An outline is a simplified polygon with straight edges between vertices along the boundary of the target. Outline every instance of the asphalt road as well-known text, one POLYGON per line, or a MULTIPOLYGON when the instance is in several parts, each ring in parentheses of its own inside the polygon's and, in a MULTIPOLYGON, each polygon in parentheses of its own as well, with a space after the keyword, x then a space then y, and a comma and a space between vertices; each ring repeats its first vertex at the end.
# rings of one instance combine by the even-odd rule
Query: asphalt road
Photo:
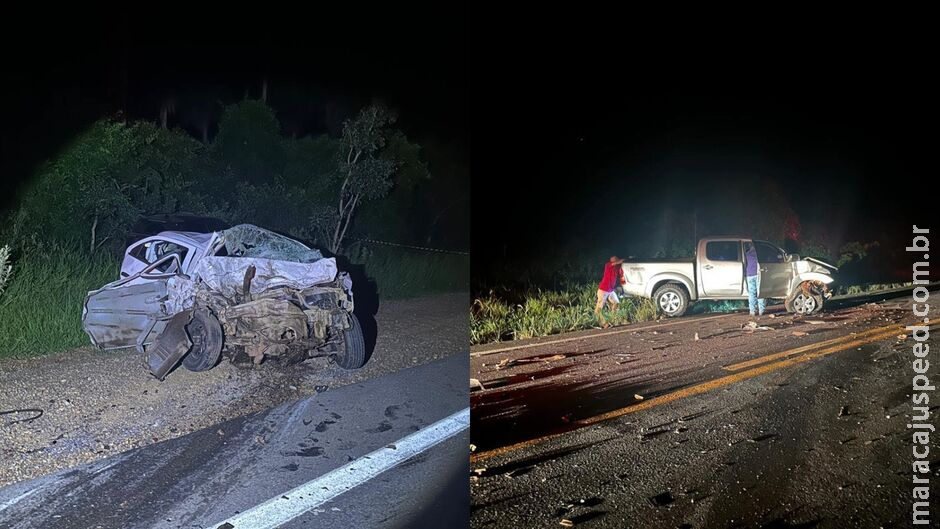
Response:
MULTIPOLYGON (((471 349, 471 376, 480 380, 485 389, 471 392, 471 442, 477 447, 471 458, 471 527, 547 527, 551 526, 683 528, 738 527, 908 527, 911 520, 911 416, 912 339, 901 339, 903 323, 913 322, 909 294, 901 293, 884 302, 859 297, 832 303, 823 314, 798 318, 779 311, 756 320, 756 330, 747 314, 710 315, 539 339, 531 342, 471 349)), ((935 479, 938 458, 934 455, 930 465, 935 479)))
POLYGON ((469 444, 467 425, 467 391, 464 376, 468 369, 466 356, 458 355, 355 384, 344 386, 262 412, 240 417, 190 434, 0 489, 0 527, 21 528, 225 528, 258 527, 235 518, 247 515, 269 500, 276 503, 266 519, 278 527, 464 527, 468 514, 466 477, 469 471, 465 448, 469 444), (271 521, 300 505, 300 515, 271 521), (401 458, 388 469, 376 465, 390 458, 401 458), (307 505, 316 494, 329 494, 326 500, 307 505), (356 472, 369 474, 349 483, 356 472))

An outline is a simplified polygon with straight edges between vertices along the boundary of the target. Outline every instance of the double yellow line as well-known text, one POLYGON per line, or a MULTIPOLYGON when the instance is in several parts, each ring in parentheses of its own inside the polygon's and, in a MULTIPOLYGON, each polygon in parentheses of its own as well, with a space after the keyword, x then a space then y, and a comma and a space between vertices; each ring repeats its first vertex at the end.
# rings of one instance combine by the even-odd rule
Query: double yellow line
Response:
MULTIPOLYGON (((595 416, 574 421, 570 424, 575 428, 587 426, 676 401, 680 399, 704 393, 761 375, 837 352, 875 342, 906 332, 903 325, 895 324, 868 330, 858 334, 845 336, 792 349, 724 367, 724 369, 737 372, 698 384, 670 393, 651 398, 626 407, 595 416)), ((470 458, 472 463, 477 462, 539 444, 566 434, 569 430, 474 454, 470 458)))

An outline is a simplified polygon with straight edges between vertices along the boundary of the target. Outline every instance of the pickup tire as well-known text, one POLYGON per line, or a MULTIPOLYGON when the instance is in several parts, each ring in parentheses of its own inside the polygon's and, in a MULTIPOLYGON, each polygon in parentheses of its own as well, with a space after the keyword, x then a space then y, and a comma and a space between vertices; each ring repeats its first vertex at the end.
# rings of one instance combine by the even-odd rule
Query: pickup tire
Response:
POLYGON ((683 315, 689 307, 689 298, 688 294, 683 286, 677 283, 666 283, 656 289, 652 297, 654 303, 658 312, 664 314, 668 317, 678 317, 683 315))
POLYGON ((344 331, 344 353, 334 355, 334 359, 339 366, 345 369, 356 369, 360 368, 366 363, 367 359, 365 342, 363 332, 360 324, 355 314, 350 314, 350 327, 344 331))
POLYGON ((210 369, 216 365, 220 359, 223 342, 223 335, 221 325, 216 317, 206 310, 202 309, 194 312, 192 320, 185 328, 193 344, 189 351, 183 359, 182 364, 187 370, 196 372, 210 369))
POLYGON ((823 298, 820 294, 811 293, 808 295, 804 293, 802 288, 797 288, 794 293, 789 296, 785 301, 785 307, 788 312, 805 315, 813 314, 822 310, 823 304, 823 298))

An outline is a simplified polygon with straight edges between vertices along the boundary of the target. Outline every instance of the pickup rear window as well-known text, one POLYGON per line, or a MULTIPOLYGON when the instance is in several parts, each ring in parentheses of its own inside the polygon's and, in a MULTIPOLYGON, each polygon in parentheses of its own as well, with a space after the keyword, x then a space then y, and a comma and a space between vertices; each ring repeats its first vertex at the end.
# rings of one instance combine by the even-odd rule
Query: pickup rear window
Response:
POLYGON ((706 243, 706 259, 713 261, 741 261, 740 252, 740 241, 714 241, 706 243))

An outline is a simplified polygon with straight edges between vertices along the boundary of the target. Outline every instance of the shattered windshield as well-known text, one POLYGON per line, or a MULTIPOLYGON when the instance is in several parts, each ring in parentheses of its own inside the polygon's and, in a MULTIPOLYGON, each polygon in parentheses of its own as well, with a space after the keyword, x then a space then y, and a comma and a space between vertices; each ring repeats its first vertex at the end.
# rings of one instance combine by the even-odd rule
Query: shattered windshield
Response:
POLYGON ((222 232, 225 250, 228 256, 247 257, 253 257, 309 263, 324 258, 320 251, 308 248, 299 242, 250 224, 240 224, 222 232))

